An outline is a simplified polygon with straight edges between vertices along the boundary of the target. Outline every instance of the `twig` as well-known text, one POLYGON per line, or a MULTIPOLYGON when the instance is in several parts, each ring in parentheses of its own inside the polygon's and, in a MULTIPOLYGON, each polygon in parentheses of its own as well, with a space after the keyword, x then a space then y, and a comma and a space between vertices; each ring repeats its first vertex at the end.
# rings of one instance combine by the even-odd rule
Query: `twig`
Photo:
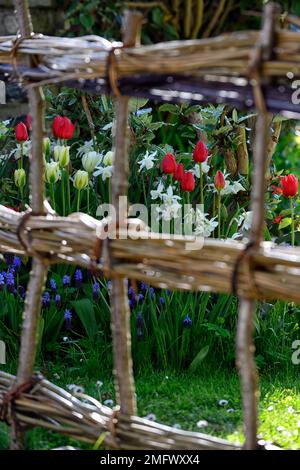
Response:
MULTIPOLYGON (((38 320, 41 309, 41 298, 45 283, 48 267, 46 262, 43 262, 41 257, 34 257, 31 270, 25 304, 24 317, 22 331, 18 370, 17 375, 17 384, 24 382, 30 378, 32 374, 35 361, 38 329, 38 320)), ((28 90, 28 96, 32 126, 32 152, 30 170, 31 208, 34 214, 44 214, 44 188, 43 138, 44 133, 43 118, 43 94, 40 88, 28 90)), ((20 30, 22 37, 30 36, 32 33, 32 25, 27 0, 15 0, 15 4, 20 30)), ((13 448, 18 448, 22 446, 22 439, 12 435, 11 444, 13 448)))
POLYGON ((192 11, 192 0, 185 0, 185 4, 184 21, 184 34, 185 38, 189 38, 191 33, 191 29, 192 11))
MULTIPOLYGON (((111 303, 112 311, 112 329, 114 360, 114 370, 116 382, 116 392, 121 412, 130 415, 136 413, 136 403, 134 383, 132 368, 130 324, 130 315, 128 303, 126 278, 121 277, 117 277, 113 280, 112 287, 111 303)), ((114 146, 115 157, 114 162, 114 173, 111 184, 112 192, 112 202, 116 211, 116 221, 119 227, 123 225, 127 216, 127 207, 121 206, 122 196, 127 196, 128 178, 129 168, 127 147, 128 143, 128 107, 129 97, 119 96, 116 101, 116 132, 114 146)), ((138 12, 126 11, 124 16, 123 31, 123 42, 126 47, 132 47, 140 36, 140 32, 142 15, 138 12)))
POLYGON ((192 39, 196 39, 202 26, 203 20, 203 12, 204 4, 203 0, 196 0, 196 8, 195 23, 192 32, 191 37, 192 39))
POLYGON ((219 18, 221 15, 223 11, 224 7, 226 3, 226 0, 220 0, 218 7, 216 10, 214 15, 210 21, 202 36, 204 38, 205 38, 209 37, 213 29, 217 23, 219 18))

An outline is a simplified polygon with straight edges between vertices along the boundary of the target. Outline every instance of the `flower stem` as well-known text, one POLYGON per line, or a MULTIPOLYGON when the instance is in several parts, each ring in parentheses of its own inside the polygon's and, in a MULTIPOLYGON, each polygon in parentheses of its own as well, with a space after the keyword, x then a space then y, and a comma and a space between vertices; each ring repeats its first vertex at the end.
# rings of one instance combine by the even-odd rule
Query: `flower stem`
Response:
POLYGON ((70 183, 69 172, 66 168, 66 174, 67 190, 67 194, 68 210, 68 215, 70 214, 71 210, 71 204, 70 187, 70 183))
POLYGON ((220 240, 221 236, 221 193, 222 192, 218 191, 218 237, 220 240))
POLYGON ((293 198, 290 198, 291 216, 291 243, 293 247, 295 244, 295 228, 294 213, 294 209, 293 198))
POLYGON ((63 167, 62 172, 61 186, 62 192, 62 213, 64 217, 66 215, 65 206, 66 206, 65 201, 65 170, 63 167))
POLYGON ((52 205, 55 212, 56 210, 55 196, 54 191, 54 185, 52 182, 51 187, 51 195, 52 205))
POLYGON ((87 212, 89 215, 90 209, 90 185, 88 182, 87 191, 87 212))
POLYGON ((80 208, 80 197, 81 193, 80 195, 81 191, 79 190, 78 190, 77 195, 77 212, 79 212, 80 208))
MULTIPOLYGON (((200 204, 203 205, 204 203, 203 186, 203 172, 201 163, 199 164, 200 172, 200 204)), ((204 208, 203 209, 204 211, 204 208)))

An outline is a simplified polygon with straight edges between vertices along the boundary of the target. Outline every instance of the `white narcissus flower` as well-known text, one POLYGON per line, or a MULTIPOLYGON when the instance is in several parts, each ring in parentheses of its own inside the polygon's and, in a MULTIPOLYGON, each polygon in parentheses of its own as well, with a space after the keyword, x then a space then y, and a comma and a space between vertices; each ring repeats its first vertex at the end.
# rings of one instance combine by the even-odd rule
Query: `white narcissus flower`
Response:
POLYGON ((195 177, 200 178, 200 166, 201 164, 202 171, 205 175, 206 174, 209 172, 210 166, 208 163, 207 159, 206 161, 200 164, 196 164, 193 169, 190 170, 193 174, 195 177))
POLYGON ((93 173, 93 172, 98 165, 100 164, 102 156, 95 151, 91 151, 87 153, 82 157, 82 163, 84 170, 88 172, 89 174, 93 173))
POLYGON ((152 190, 150 191, 151 199, 154 200, 158 199, 159 197, 160 199, 162 198, 162 194, 164 190, 164 185, 162 181, 163 180, 160 180, 156 190, 152 190))
POLYGON ((194 233, 195 235, 200 236, 200 235, 208 238, 218 225, 216 218, 208 219, 208 214, 203 213, 203 211, 199 209, 196 209, 195 220, 195 228, 194 233))
MULTIPOLYGON (((31 151, 31 142, 32 141, 28 140, 24 142, 23 141, 23 156, 29 156, 31 151)), ((20 158, 21 158, 21 148, 22 146, 19 144, 17 144, 17 147, 11 151, 10 156, 14 156, 14 157, 16 160, 20 158)))
POLYGON ((83 145, 78 149, 77 154, 78 157, 81 157, 87 153, 94 150, 94 142, 92 138, 90 141, 85 141, 83 145))
POLYGON ((146 170, 150 170, 154 166, 155 158, 154 158, 157 154, 157 152, 156 151, 149 154, 148 150, 147 149, 146 153, 142 159, 138 163, 140 166, 139 172, 140 171, 145 168, 146 170))
POLYGON ((102 180, 104 181, 112 176, 113 172, 113 166, 107 166, 105 167, 101 167, 97 168, 95 172, 93 174, 95 177, 100 175, 102 176, 102 180))
POLYGON ((238 225, 241 226, 241 229, 248 230, 252 227, 251 226, 253 215, 253 211, 245 211, 244 213, 240 215, 238 221, 238 225))
POLYGON ((167 189, 166 193, 164 193, 161 195, 162 199, 165 204, 172 204, 177 203, 178 200, 181 200, 181 197, 173 194, 173 187, 171 186, 170 185, 167 189))
POLYGON ((103 164, 106 166, 111 166, 113 165, 114 157, 114 153, 113 151, 109 151, 104 155, 103 160, 103 164))

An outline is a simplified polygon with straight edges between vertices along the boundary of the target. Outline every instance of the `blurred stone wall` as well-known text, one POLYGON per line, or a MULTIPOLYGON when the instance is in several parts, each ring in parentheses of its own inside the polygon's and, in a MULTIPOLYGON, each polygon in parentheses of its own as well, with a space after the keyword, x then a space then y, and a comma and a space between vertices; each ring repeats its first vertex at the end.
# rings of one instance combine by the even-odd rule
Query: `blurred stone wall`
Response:
MULTIPOLYGON (((37 32, 49 35, 56 35, 62 29, 64 21, 63 2, 55 0, 29 0, 30 9, 32 17, 34 32, 37 32)), ((6 83, 6 105, 0 103, 0 119, 4 119, 25 114, 28 112, 28 108, 25 94, 17 84, 6 83)), ((18 29, 18 25, 14 10, 13 0, 0 0, 0 36, 13 35, 17 33, 18 29)))

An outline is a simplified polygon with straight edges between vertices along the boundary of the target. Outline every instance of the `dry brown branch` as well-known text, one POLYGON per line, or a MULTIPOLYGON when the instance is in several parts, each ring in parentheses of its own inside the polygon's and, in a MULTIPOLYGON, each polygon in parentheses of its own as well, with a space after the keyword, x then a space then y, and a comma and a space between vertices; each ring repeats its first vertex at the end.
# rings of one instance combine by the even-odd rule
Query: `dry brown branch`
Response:
MULTIPOLYGON (((125 277, 117 277, 113 279, 112 288, 111 302, 112 312, 112 330, 114 361, 114 369, 116 385, 116 392, 121 412, 130 415, 136 413, 136 403, 134 382, 132 369, 131 348, 130 319, 130 314, 127 295, 127 286, 125 277)), ((127 218, 126 207, 122 207, 120 214, 119 210, 120 198, 127 195, 129 169, 128 154, 128 117, 129 113, 128 108, 129 98, 122 96, 117 98, 116 103, 116 132, 114 144, 114 172, 111 185, 112 191, 112 203, 116 210, 117 218, 116 223, 121 226, 127 218)), ((130 47, 134 45, 136 41, 139 41, 142 17, 140 13, 131 11, 125 12, 123 27, 123 39, 125 47, 130 47)), ((114 263, 114 257, 110 263, 114 263)))
POLYGON ((196 0, 196 13, 195 18, 194 25, 191 36, 192 39, 196 39, 202 26, 203 20, 203 14, 204 4, 203 0, 196 0))
POLYGON ((203 38, 205 38, 209 37, 212 31, 216 25, 219 19, 222 14, 226 4, 226 0, 220 0, 217 8, 214 14, 205 30, 203 34, 203 38))
POLYGON ((191 30, 192 14, 192 0, 185 0, 184 22, 184 34, 185 38, 189 38, 191 34, 191 30))
MULTIPOLYGON (((33 372, 36 354, 38 328, 38 324, 41 307, 41 300, 48 269, 48 265, 47 261, 40 257, 33 257, 32 267, 29 279, 24 311, 20 350, 17 377, 17 384, 21 384, 30 378, 33 372)), ((32 152, 30 160, 30 200, 33 213, 38 214, 44 214, 44 185, 43 140, 44 131, 43 114, 43 96, 41 88, 37 88, 28 90, 28 95, 30 114, 32 121, 32 152)), ((23 37, 28 37, 33 33, 30 14, 27 0, 15 0, 15 4, 21 35, 23 37)), ((22 436, 16 436, 13 431, 11 442, 11 449, 20 448, 22 445, 22 436)), ((30 63, 32 59, 29 56, 27 59, 30 63)))
POLYGON ((247 145, 246 132, 246 128, 244 127, 239 126, 237 129, 237 133, 239 141, 237 148, 237 156, 238 172, 239 174, 247 176, 248 175, 249 167, 249 157, 247 145))
MULTIPOLYGON (((251 450, 257 448, 258 412, 258 379, 255 358, 255 348, 253 340, 253 321, 257 303, 247 295, 240 297, 236 340, 237 356, 237 364, 240 377, 243 405, 245 440, 244 449, 251 450)), ((260 246, 265 220, 265 194, 267 166, 267 156, 269 125, 269 116, 265 108, 265 104, 257 81, 253 84, 256 89, 256 105, 259 110, 256 123, 254 155, 253 162, 254 166, 251 196, 251 210, 253 214, 249 239, 248 252, 244 258, 249 274, 249 285, 256 289, 252 266, 252 256, 260 246), (250 258, 246 259, 249 254, 250 258)), ((273 53, 273 44, 275 29, 275 20, 278 13, 278 6, 273 3, 268 3, 264 10, 263 25, 260 39, 254 50, 252 63, 258 70, 259 64, 254 61, 260 58, 267 60, 271 58, 273 53)))

